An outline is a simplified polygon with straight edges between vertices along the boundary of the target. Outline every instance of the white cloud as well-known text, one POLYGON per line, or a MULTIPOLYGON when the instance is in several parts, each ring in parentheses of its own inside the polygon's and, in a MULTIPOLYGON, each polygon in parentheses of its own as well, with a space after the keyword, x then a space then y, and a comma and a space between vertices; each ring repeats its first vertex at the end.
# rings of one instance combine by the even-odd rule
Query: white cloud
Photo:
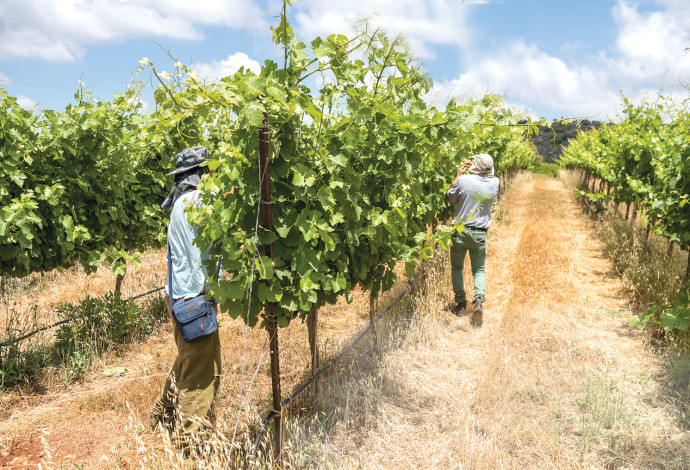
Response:
POLYGON ((636 6, 625 0, 619 0, 613 11, 614 19, 619 26, 619 34, 615 46, 618 56, 613 59, 611 65, 617 69, 622 79, 663 83, 678 83, 681 79, 690 80, 690 55, 684 51, 690 44, 690 2, 681 2, 673 0, 664 2, 667 9, 642 14, 636 6))
MULTIPOLYGON (((685 51, 690 44, 690 3, 685 0, 660 0, 661 9, 643 12, 628 0, 618 0, 612 11, 618 34, 614 45, 606 52, 600 52, 599 56, 575 63, 545 53, 536 46, 519 41, 502 49, 490 53, 484 52, 476 61, 472 56, 479 56, 478 51, 468 51, 470 69, 455 79, 437 83, 432 91, 433 99, 443 104, 451 97, 478 97, 488 92, 501 94, 511 103, 525 103, 530 107, 547 107, 572 116, 593 117, 597 119, 615 118, 621 108, 621 92, 635 102, 645 99, 653 99, 663 88, 663 94, 677 101, 688 98, 688 90, 678 85, 690 82, 690 55, 685 51)), ((575 43, 561 46, 561 54, 580 46, 575 43)))
POLYGON ((587 45, 584 41, 580 40, 575 40, 577 41, 563 43, 560 47, 560 50, 566 52, 576 51, 586 49, 587 45))
POLYGON ((194 69, 202 80, 212 81, 216 81, 226 76, 231 75, 238 71, 242 66, 252 71, 258 75, 261 71, 261 67, 259 63, 251 58, 246 54, 241 52, 237 52, 228 56, 225 60, 219 61, 214 61, 210 63, 198 63, 193 66, 193 71, 194 69))
MULTIPOLYGON (((659 89, 680 99, 687 96, 687 90, 676 84, 690 82, 690 54, 684 50, 690 45, 690 0, 655 0, 655 8, 642 10, 634 0, 616 0, 611 10, 617 36, 608 49, 577 62, 564 58, 576 51, 582 57, 584 42, 563 43, 553 55, 522 39, 492 51, 474 51, 472 42, 473 24, 468 20, 469 4, 488 3, 494 0, 337 0, 300 0, 293 5, 289 14, 299 37, 307 42, 317 35, 324 36, 337 32, 350 33, 358 19, 369 18, 373 27, 382 27, 391 35, 404 34, 417 57, 434 58, 436 46, 443 45, 445 50, 457 48, 457 57, 465 57, 469 69, 454 79, 435 84, 432 99, 445 103, 449 95, 476 96, 489 92, 503 94, 511 104, 521 103, 533 109, 544 107, 573 116, 613 117, 620 106, 620 90, 632 99, 641 99, 645 90, 659 89)), ((276 0, 0 0, 0 62, 18 58, 40 58, 52 61, 73 61, 83 57, 89 45, 138 38, 170 37, 192 40, 203 38, 204 27, 216 25, 264 31, 273 20, 260 9, 259 3, 269 12, 278 12, 282 2, 276 0)), ((241 65, 258 72, 260 64, 245 54, 238 52, 220 61, 196 64, 194 68, 203 78, 214 79, 234 73, 241 65)), ((0 86, 8 86, 9 78, 0 71, 0 86)))
POLYGON ((95 0, 91 1, 75 0, 4 0, 0 5, 0 61, 18 57, 29 58, 40 58, 53 61, 73 61, 82 57, 88 44, 119 41, 134 37, 160 36, 187 39, 202 39, 204 25, 220 25, 242 28, 266 28, 265 15, 252 0, 211 0, 201 1, 175 0, 95 0))
POLYGON ((19 95, 17 98, 17 104, 23 108, 28 109, 33 109, 37 104, 35 101, 23 95, 19 95))
POLYGON ((467 11, 467 3, 488 3, 488 0, 462 2, 445 0, 397 0, 393 2, 389 0, 343 0, 339 1, 305 0, 294 5, 297 9, 296 24, 300 36, 308 40, 317 36, 326 36, 335 32, 342 33, 351 33, 355 23, 364 18, 368 19, 373 27, 385 29, 391 36, 402 34, 408 41, 416 55, 423 58, 429 58, 435 56, 431 46, 435 44, 466 45, 469 41, 469 29, 466 23, 467 11))
POLYGON ((535 46, 519 42, 492 57, 488 57, 473 64, 472 68, 457 79, 436 84, 432 92, 438 97, 439 102, 446 102, 451 96, 468 98, 481 96, 488 92, 501 94, 510 102, 537 102, 554 109, 566 109, 578 116, 589 116, 601 112, 613 112, 621 99, 616 91, 611 91, 607 84, 608 76, 600 70, 586 66, 570 66, 560 59, 549 55, 541 51, 535 46))

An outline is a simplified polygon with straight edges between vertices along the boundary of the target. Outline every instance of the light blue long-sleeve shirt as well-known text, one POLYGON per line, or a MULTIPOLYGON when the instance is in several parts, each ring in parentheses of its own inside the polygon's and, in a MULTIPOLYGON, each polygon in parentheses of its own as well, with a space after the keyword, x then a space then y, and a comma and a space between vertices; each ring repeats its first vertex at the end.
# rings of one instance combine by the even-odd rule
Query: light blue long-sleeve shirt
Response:
MULTIPOLYGON (((172 258, 173 282, 173 299, 191 298, 203 293, 208 293, 209 287, 207 283, 208 273, 207 269, 203 262, 211 259, 207 249, 203 254, 193 242, 197 234, 196 228, 189 224, 185 210, 188 205, 197 205, 200 198, 200 190, 189 189, 178 197, 171 211, 167 238, 172 258)), ((166 276, 165 292, 169 295, 168 281, 166 276)))

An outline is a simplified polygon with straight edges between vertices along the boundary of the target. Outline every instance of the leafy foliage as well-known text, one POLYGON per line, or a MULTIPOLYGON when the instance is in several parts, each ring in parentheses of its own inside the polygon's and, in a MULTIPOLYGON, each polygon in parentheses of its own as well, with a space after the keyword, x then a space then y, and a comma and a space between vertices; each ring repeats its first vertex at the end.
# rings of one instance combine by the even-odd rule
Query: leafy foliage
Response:
POLYGON ((87 297, 78 304, 62 304, 58 306, 58 314, 64 318, 70 318, 74 320, 60 326, 56 335, 55 353, 60 362, 66 365, 66 380, 70 381, 79 378, 88 368, 93 357, 108 349, 113 343, 123 343, 131 333, 135 331, 140 323, 139 315, 140 309, 136 304, 121 299, 119 294, 108 293, 104 298, 87 297))
POLYGON ((559 177, 560 170, 560 166, 557 164, 540 162, 534 167, 533 172, 538 174, 542 174, 554 177, 555 178, 559 177))
POLYGON ((57 307, 58 314, 63 318, 74 318, 73 321, 61 325, 57 332, 57 348, 60 354, 69 354, 76 350, 84 348, 92 349, 96 352, 105 350, 110 342, 122 343, 125 339, 135 328, 139 322, 138 318, 139 308, 136 304, 120 299, 118 294, 107 293, 103 298, 87 297, 78 304, 62 304, 57 307))
POLYGON ((111 103, 91 100, 87 93, 77 94, 78 104, 70 105, 62 112, 46 110, 38 116, 18 106, 16 100, 0 89, 0 189, 0 270, 7 275, 22 276, 31 272, 71 266, 79 260, 87 272, 94 271, 103 261, 119 262, 115 267, 116 273, 123 273, 124 260, 132 259, 131 252, 142 247, 159 245, 165 241, 166 218, 159 206, 166 193, 165 169, 171 166, 171 156, 186 146, 180 134, 195 135, 195 118, 177 115, 161 110, 148 115, 143 113, 138 88, 132 88, 111 103))
POLYGON ((661 323, 667 333, 673 330, 688 331, 690 324, 690 282, 686 282, 683 291, 677 293, 674 305, 670 308, 664 310, 660 316, 661 323))
MULTIPOLYGON (((175 73, 154 73, 162 85, 155 91, 157 109, 146 115, 135 86, 111 103, 91 100, 87 93, 77 94, 78 103, 61 112, 45 111, 37 116, 16 106, 16 101, 3 93, 0 151, 13 157, 3 164, 1 190, 3 218, 0 222, 1 266, 3 273, 18 275, 80 263, 90 272, 107 259, 119 274, 134 250, 164 241, 166 218, 159 207, 166 194, 164 174, 176 152, 187 146, 206 145, 212 157, 207 164, 213 175, 201 181, 205 205, 188 210, 190 220, 197 228, 197 245, 222 260, 226 275, 211 292, 229 314, 256 325, 263 302, 276 302, 276 320, 280 326, 344 295, 350 298, 356 284, 376 294, 393 286, 396 262, 404 260, 410 273, 419 259, 431 255, 430 237, 445 247, 455 227, 443 227, 429 236, 427 227, 437 220, 448 220, 453 212, 442 196, 460 163, 480 151, 493 154, 497 173, 534 165, 534 153, 523 134, 537 131, 536 123, 522 123, 495 95, 461 103, 451 101, 442 112, 423 100, 432 84, 402 40, 364 31, 351 38, 337 34, 314 39, 309 46, 296 38, 283 12, 272 32, 274 43, 284 51, 284 63, 266 60, 259 75, 243 69, 215 83, 202 83, 193 71, 177 61, 175 73), (273 231, 257 228, 261 207, 257 132, 265 120, 270 130, 270 179, 272 190, 273 231), (273 244, 275 259, 266 256, 266 245, 273 244)), ((141 65, 155 67, 144 58, 141 65)))
MULTIPOLYGON (((212 158, 208 165, 215 173, 201 182, 206 204, 198 209, 189 208, 190 220, 199 230, 196 241, 202 250, 209 248, 213 257, 222 257, 224 271, 232 274, 213 288, 213 295, 233 317, 241 316, 250 326, 259 323, 262 302, 276 302, 276 321, 281 327, 297 316, 304 316, 343 295, 351 298, 355 285, 372 290, 374 296, 394 285, 396 261, 404 260, 411 271, 419 258, 431 255, 426 228, 436 220, 448 220, 453 212, 442 196, 459 164, 474 153, 492 153, 498 171, 532 166, 536 158, 516 125, 519 118, 503 107, 499 97, 488 96, 481 100, 448 104, 444 112, 428 106, 423 97, 432 85, 400 39, 392 40, 380 32, 348 38, 339 34, 313 40, 310 47, 296 39, 283 14, 273 32, 274 42, 285 49, 284 65, 267 60, 258 76, 244 69, 213 84, 202 84, 192 71, 183 66, 157 90, 158 106, 202 114, 212 124, 204 132, 212 158), (274 231, 257 229, 261 207, 257 133, 265 118, 270 129, 270 174, 274 231), (321 76, 316 94, 306 84, 309 77, 321 76), (265 255, 264 246, 273 243, 274 261, 265 255)), ((433 237, 446 247, 454 227, 442 227, 433 237)))
POLYGON ((612 124, 581 134, 564 149, 561 161, 563 166, 582 170, 606 181, 613 188, 608 198, 618 203, 633 203, 645 208, 649 223, 656 234, 665 237, 687 249, 690 245, 690 145, 688 121, 688 114, 683 111, 676 111, 662 101, 651 104, 632 105, 626 98, 625 119, 618 124, 612 124), (666 123, 668 115, 674 119, 666 123))

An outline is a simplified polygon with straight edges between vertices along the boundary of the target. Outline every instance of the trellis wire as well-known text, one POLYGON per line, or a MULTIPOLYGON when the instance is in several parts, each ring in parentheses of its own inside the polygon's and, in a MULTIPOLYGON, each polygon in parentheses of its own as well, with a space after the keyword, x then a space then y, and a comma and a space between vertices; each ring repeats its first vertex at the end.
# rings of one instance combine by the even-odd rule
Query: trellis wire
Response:
MULTIPOLYGON (((22 336, 13 340, 0 343, 0 347, 6 347, 20 342, 33 336, 42 331, 48 330, 77 319, 79 316, 74 316, 53 323, 49 325, 41 327, 22 336)), ((132 301, 154 293, 163 290, 165 286, 163 286, 135 296, 125 299, 126 302, 132 301)))

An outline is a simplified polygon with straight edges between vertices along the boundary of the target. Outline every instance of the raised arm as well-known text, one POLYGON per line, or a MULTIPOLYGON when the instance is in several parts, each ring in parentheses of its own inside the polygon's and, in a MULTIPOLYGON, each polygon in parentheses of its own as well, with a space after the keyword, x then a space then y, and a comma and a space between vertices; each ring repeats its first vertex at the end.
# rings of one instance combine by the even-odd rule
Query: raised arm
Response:
POLYGON ((447 189, 446 192, 446 201, 450 203, 450 200, 447 193, 453 186, 457 181, 459 177, 463 175, 469 168, 472 164, 470 160, 466 161, 458 168, 456 177, 454 180, 447 189))

